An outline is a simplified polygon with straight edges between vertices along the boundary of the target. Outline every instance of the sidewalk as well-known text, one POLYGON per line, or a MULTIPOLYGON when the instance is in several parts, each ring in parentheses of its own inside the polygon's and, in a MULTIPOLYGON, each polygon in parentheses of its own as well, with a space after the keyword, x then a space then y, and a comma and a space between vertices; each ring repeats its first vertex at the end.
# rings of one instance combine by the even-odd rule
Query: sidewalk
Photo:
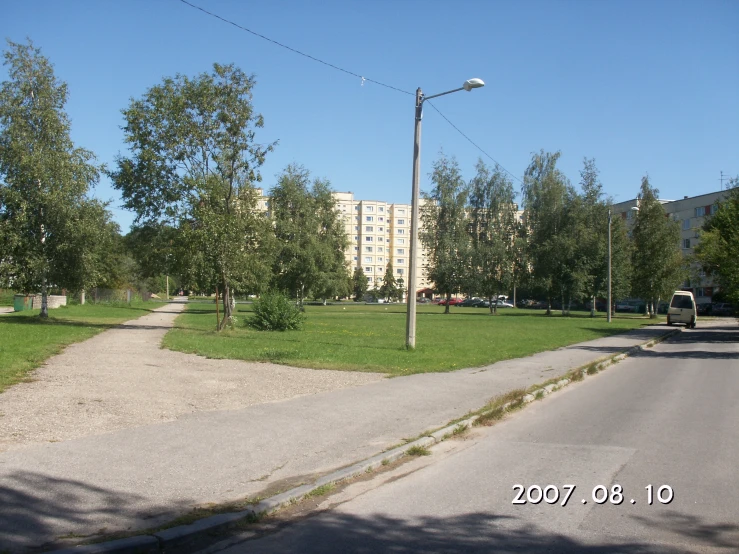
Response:
POLYGON ((671 332, 671 327, 649 327, 524 358, 451 373, 421 374, 251 406, 243 409, 205 412, 184 416, 177 420, 115 431, 105 434, 34 446, 0 453, 0 549, 22 550, 43 545, 60 547, 59 538, 149 528, 166 523, 194 506, 280 492, 313 476, 356 462, 483 406, 493 396, 551 379, 608 354, 616 353, 671 332))

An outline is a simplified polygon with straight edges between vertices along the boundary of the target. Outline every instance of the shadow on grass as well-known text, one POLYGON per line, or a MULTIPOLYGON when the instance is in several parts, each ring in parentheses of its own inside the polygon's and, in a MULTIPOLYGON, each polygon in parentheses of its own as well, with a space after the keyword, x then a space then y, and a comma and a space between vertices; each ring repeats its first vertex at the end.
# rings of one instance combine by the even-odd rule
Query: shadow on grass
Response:
POLYGON ((171 326, 153 325, 132 325, 121 323, 109 323, 101 322, 93 323, 81 321, 61 319, 55 319, 44 320, 36 318, 30 318, 24 317, 22 318, 10 318, 2 320, 2 324, 40 326, 60 326, 101 329, 103 330, 118 329, 140 330, 145 329, 171 329, 171 326))
MULTIPOLYGON (((628 536, 591 536, 586 540, 546 529, 529 520, 516 517, 477 512, 451 517, 424 516, 405 519, 381 515, 359 516, 335 512, 327 512, 317 516, 305 518, 293 524, 289 522, 281 525, 277 533, 238 543, 244 550, 267 553, 275 552, 301 552, 311 554, 339 552, 452 553, 515 553, 528 552, 605 554, 615 552, 626 552, 638 554, 654 554, 658 553, 681 554, 694 551, 692 545, 674 546, 662 543, 656 544, 628 536)), ((649 520, 652 527, 667 529, 674 533, 676 542, 690 538, 701 545, 722 547, 730 546, 731 535, 738 527, 732 524, 713 524, 700 519, 671 514, 649 520), (690 528, 681 528, 687 523, 691 524, 690 528)))
MULTIPOLYGON (((34 472, 14 471, 0 476, 0 504, 3 516, 0 520, 0 552, 35 552, 65 547, 83 540, 92 540, 98 537, 101 529, 113 522, 118 528, 106 528, 105 532, 124 531, 131 527, 153 527, 170 521, 191 507, 192 501, 184 500, 176 504, 141 507, 148 499, 132 493, 110 490, 75 480, 57 478, 34 472)), ((142 467, 142 478, 145 473, 142 467)))

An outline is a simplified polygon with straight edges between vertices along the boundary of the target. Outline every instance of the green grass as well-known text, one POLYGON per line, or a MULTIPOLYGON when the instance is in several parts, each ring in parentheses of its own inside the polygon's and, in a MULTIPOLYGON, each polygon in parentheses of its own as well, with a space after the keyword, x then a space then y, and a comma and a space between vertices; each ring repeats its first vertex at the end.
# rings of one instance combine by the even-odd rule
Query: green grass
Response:
POLYGON ((27 378, 28 372, 36 368, 46 359, 58 353, 67 345, 85 340, 120 323, 145 315, 164 303, 146 302, 138 302, 120 306, 100 304, 73 305, 50 310, 48 320, 41 320, 38 316, 39 310, 24 311, 0 316, 0 392, 10 386, 27 378))
POLYGON ((0 289, 0 306, 13 306, 14 302, 14 298, 15 292, 9 289, 0 289))
POLYGON ((416 445, 410 448, 406 451, 406 455, 411 456, 426 456, 431 455, 431 451, 425 447, 416 445))
POLYGON ((175 328, 166 335, 163 344, 170 349, 209 357, 261 361, 312 368, 383 372, 393 375, 403 375, 426 372, 450 371, 467 367, 477 367, 622 332, 659 321, 633 316, 617 317, 608 325, 605 316, 590 318, 588 313, 578 313, 568 317, 546 316, 543 311, 521 310, 502 311, 498 316, 491 316, 485 309, 469 308, 453 308, 450 314, 443 314, 443 306, 418 306, 416 349, 408 352, 404 347, 406 314, 404 305, 374 305, 354 304, 306 307, 307 321, 303 331, 272 332, 256 331, 244 325, 251 313, 251 305, 237 305, 238 324, 236 329, 215 333, 215 304, 192 304, 175 322, 175 328))

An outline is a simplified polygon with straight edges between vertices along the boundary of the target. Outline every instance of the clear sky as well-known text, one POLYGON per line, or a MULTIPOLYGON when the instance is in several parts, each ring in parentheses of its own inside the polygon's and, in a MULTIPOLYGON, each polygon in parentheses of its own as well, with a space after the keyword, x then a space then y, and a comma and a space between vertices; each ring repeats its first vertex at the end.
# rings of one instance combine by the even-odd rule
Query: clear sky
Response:
MULTIPOLYGON (((560 167, 576 185, 584 157, 595 157, 606 192, 620 202, 636 196, 642 175, 648 174, 663 198, 674 199, 720 190, 719 174, 739 175, 739 0, 656 1, 336 0, 308 1, 188 0, 193 3, 274 40, 352 72, 412 93, 420 86, 429 95, 459 87, 467 78, 478 77, 486 82, 485 88, 445 96, 432 101, 441 112, 489 155, 520 179, 534 151, 562 151, 560 167)), ((410 203, 414 112, 414 96, 370 83, 300 56, 174 0, 39 0, 30 2, 4 0, 0 9, 0 36, 22 43, 29 36, 55 66, 57 76, 68 83, 73 139, 111 167, 118 153, 124 153, 121 110, 166 76, 207 72, 214 62, 233 63, 257 78, 253 102, 266 121, 256 140, 279 143, 262 168, 264 189, 270 190, 278 173, 290 162, 302 163, 315 176, 328 178, 336 191, 352 191, 357 199, 410 203)), ((472 178, 477 157, 493 163, 427 105, 423 120, 421 189, 428 190, 431 165, 441 150, 457 157, 466 179, 472 178)), ((115 217, 126 233, 134 215, 120 209, 120 197, 105 178, 94 192, 97 197, 111 200, 115 217)), ((1 67, 0 81, 8 77, 1 67)))

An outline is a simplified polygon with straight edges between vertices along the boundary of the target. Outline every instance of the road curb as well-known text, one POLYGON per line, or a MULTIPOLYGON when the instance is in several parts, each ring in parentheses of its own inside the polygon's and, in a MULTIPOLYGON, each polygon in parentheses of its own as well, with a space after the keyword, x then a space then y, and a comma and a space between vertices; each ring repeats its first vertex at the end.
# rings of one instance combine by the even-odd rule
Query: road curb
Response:
POLYGON ((509 411, 512 406, 516 407, 528 404, 609 367, 630 356, 645 350, 682 332, 682 328, 675 328, 661 336, 613 355, 604 356, 585 365, 569 370, 555 382, 529 390, 527 394, 504 404, 484 410, 425 435, 417 439, 325 475, 312 483, 301 485, 261 501, 246 510, 215 515, 198 520, 190 524, 173 527, 146 535, 141 535, 113 541, 66 548, 53 551, 48 554, 156 554, 175 551, 203 538, 258 519, 275 512, 284 507, 298 502, 318 489, 327 485, 337 484, 371 471, 406 456, 409 450, 415 448, 426 448, 443 441, 474 425, 480 417, 495 410, 509 411))

